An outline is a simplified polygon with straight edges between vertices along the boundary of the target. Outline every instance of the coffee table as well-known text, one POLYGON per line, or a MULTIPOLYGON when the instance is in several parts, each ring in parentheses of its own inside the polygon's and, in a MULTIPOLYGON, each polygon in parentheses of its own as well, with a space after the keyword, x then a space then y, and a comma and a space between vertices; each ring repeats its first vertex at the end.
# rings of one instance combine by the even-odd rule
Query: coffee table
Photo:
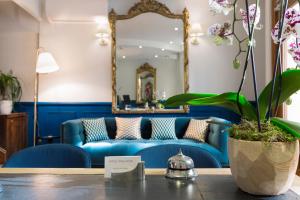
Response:
POLYGON ((234 183, 229 169, 197 169, 199 176, 195 181, 177 181, 166 179, 164 176, 165 170, 161 169, 146 170, 146 180, 141 182, 137 181, 117 181, 105 180, 103 175, 104 169, 7 169, 2 168, 0 171, 0 180, 3 190, 0 194, 0 199, 8 200, 13 199, 21 200, 26 199, 34 200, 39 199, 45 200, 49 199, 62 200, 90 199, 105 200, 169 200, 236 200, 253 200, 257 199, 270 200, 295 200, 300 199, 300 178, 297 176, 292 188, 287 194, 275 197, 260 197, 249 195, 239 190, 234 183))

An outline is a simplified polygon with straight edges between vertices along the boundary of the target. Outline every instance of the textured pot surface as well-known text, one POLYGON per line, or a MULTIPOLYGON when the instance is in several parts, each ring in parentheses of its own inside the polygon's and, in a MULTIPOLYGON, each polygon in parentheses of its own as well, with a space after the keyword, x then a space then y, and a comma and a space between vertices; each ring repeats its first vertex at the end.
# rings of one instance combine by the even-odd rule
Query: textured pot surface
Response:
POLYGON ((256 195, 279 195, 287 192, 292 185, 296 173, 299 155, 299 144, 298 140, 290 143, 283 143, 279 142, 273 143, 266 143, 257 141, 246 141, 229 138, 229 142, 228 149, 231 171, 236 183, 240 189, 248 193, 256 195))
POLYGON ((4 100, 0 101, 0 114, 5 115, 11 114, 13 107, 13 102, 9 100, 4 100))

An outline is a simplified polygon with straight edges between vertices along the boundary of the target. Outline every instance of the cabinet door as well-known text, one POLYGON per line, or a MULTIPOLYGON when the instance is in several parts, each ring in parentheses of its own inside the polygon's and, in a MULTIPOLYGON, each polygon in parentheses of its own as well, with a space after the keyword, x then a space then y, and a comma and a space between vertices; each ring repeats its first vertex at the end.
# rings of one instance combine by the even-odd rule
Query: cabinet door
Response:
POLYGON ((6 121, 7 121, 5 117, 1 116, 0 117, 0 147, 6 149, 7 147, 6 143, 7 145, 6 138, 8 137, 6 137, 8 129, 7 131, 7 125, 6 121))
POLYGON ((9 118, 8 121, 8 126, 9 132, 8 130, 7 145, 8 156, 10 156, 14 153, 26 147, 26 139, 27 141, 26 134, 27 130, 26 129, 26 124, 27 122, 26 117, 18 117, 14 118, 9 118))

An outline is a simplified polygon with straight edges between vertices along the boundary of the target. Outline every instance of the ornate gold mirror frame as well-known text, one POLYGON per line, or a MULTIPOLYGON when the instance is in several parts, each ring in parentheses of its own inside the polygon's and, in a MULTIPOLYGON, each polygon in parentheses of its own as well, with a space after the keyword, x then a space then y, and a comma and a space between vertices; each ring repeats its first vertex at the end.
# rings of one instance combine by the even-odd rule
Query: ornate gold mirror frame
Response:
POLYGON ((127 15, 117 15, 113 8, 109 14, 109 20, 111 28, 111 37, 112 45, 111 49, 112 59, 112 112, 115 114, 121 113, 124 114, 149 113, 189 113, 189 107, 184 105, 183 109, 168 109, 146 110, 121 110, 117 109, 117 102, 116 79, 116 72, 117 68, 116 63, 116 22, 119 20, 124 20, 133 18, 144 13, 150 13, 150 12, 159 14, 168 18, 175 19, 179 19, 183 21, 184 36, 183 40, 184 44, 184 93, 187 93, 189 89, 188 76, 189 76, 188 71, 188 66, 189 62, 188 57, 188 45, 189 23, 189 11, 185 8, 181 14, 176 14, 171 12, 169 8, 165 5, 155 0, 141 0, 141 2, 137 3, 131 8, 129 10, 127 15))
POLYGON ((146 63, 140 67, 136 70, 136 99, 137 103, 142 103, 143 99, 142 91, 143 91, 142 84, 142 80, 141 82, 142 77, 142 73, 147 72, 152 75, 150 76, 153 77, 152 97, 153 100, 156 100, 156 94, 155 96, 156 88, 156 68, 153 67, 147 63, 146 63))

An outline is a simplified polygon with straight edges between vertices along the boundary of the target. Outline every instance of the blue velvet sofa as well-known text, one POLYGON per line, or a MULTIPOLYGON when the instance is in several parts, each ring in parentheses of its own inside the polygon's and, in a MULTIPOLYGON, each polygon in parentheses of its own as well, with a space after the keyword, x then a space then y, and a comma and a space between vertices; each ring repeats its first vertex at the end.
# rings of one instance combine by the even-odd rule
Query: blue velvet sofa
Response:
MULTIPOLYGON (((146 167, 151 168, 157 168, 166 167, 166 161, 161 156, 171 156, 178 152, 179 148, 183 148, 183 153, 191 157, 195 163, 195 167, 206 167, 204 157, 210 156, 222 167, 228 167, 228 161, 227 145, 228 137, 228 126, 219 124, 210 124, 208 136, 205 143, 198 142, 193 140, 182 139, 188 126, 189 122, 191 118, 185 117, 177 117, 175 125, 176 133, 178 140, 151 140, 151 123, 149 118, 143 118, 141 124, 142 140, 115 140, 116 130, 116 123, 114 118, 106 118, 105 121, 110 140, 101 141, 97 142, 85 143, 85 139, 84 130, 81 119, 65 121, 61 126, 63 142, 69 144, 80 147, 90 154, 93 167, 104 167, 104 156, 125 156, 142 155, 142 159, 150 158, 152 162, 146 162, 146 167)), ((209 118, 213 121, 225 123, 229 123, 231 122, 218 118, 209 118)))

